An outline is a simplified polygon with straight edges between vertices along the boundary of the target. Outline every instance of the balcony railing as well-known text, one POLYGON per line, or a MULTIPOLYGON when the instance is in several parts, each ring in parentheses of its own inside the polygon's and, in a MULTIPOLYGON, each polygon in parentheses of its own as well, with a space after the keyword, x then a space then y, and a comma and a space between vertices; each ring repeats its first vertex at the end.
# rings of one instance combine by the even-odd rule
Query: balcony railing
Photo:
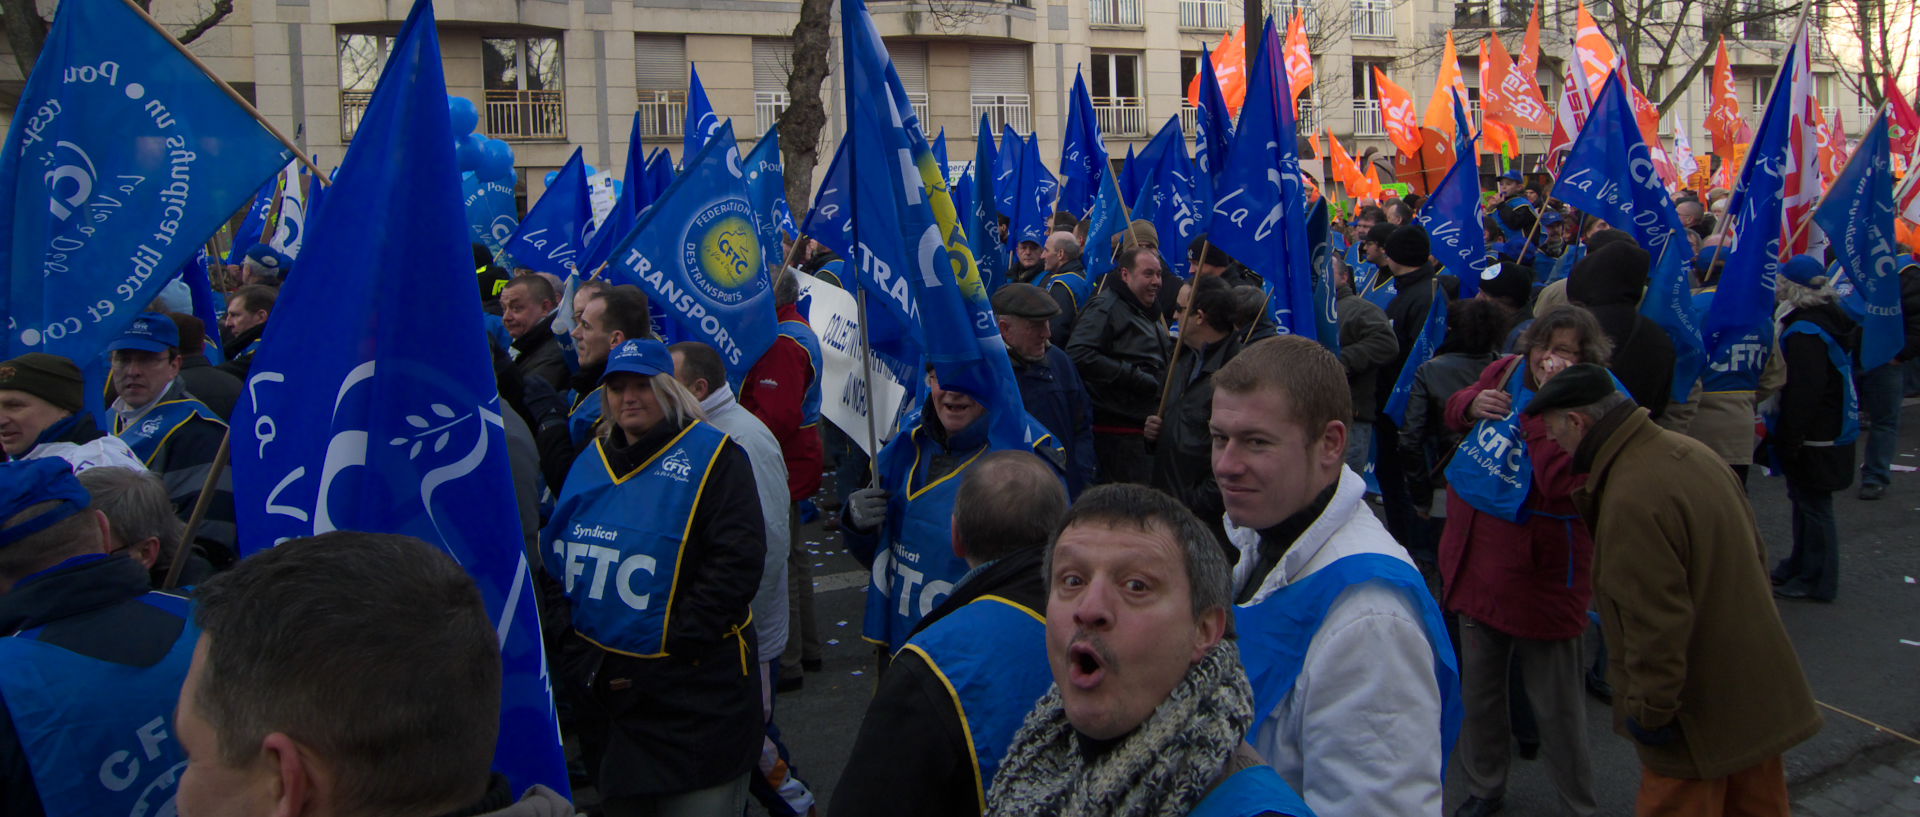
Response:
MULTIPOLYGON (((1009 125, 1017 132, 1028 132, 1031 127, 1031 103, 1029 94, 973 94, 971 98, 971 120, 977 122, 983 114, 987 116, 991 130, 997 132, 1009 125)), ((921 101, 916 101, 916 109, 924 103, 924 94, 921 101)))
MULTIPOLYGON (((928 95, 926 92, 908 92, 908 97, 923 134, 931 138, 929 131, 930 117, 930 111, 928 95)), ((973 118, 974 122, 978 120, 979 110, 976 106, 973 118)))
POLYGON ((554 90, 486 90, 485 94, 484 121, 487 134, 503 139, 564 139, 566 135, 563 92, 554 90))
POLYGON ((1145 133, 1145 116, 1144 101, 1137 97, 1093 97, 1092 102, 1096 120, 1102 134, 1137 135, 1145 133))
POLYGON ((683 135, 687 103, 685 91, 641 89, 637 91, 637 111, 641 120, 642 136, 678 136, 683 135))
POLYGON ((1197 131, 1198 117, 1198 108, 1188 105, 1183 102, 1179 114, 1183 133, 1192 136, 1197 131))
POLYGON ((1180 27, 1186 29, 1198 29, 1219 30, 1227 27, 1228 4, 1224 0, 1179 0, 1180 27))
POLYGON ((1118 25, 1137 26, 1142 24, 1141 12, 1139 0, 1090 0, 1090 23, 1097 25, 1118 25))
POLYGON ((1390 39, 1394 37, 1391 12, 1392 6, 1390 0, 1353 0, 1353 36, 1359 38, 1381 38, 1390 39))
POLYGON ((1314 35, 1318 33, 1318 23, 1313 0, 1263 0, 1263 12, 1273 18, 1277 28, 1283 35, 1296 9, 1301 13, 1305 34, 1314 35))
POLYGON ((759 133, 765 134, 776 125, 781 115, 790 103, 790 95, 783 91, 777 92, 755 91, 755 118, 759 133))
POLYGON ((1379 102, 1375 100, 1355 99, 1353 103, 1353 111, 1355 132, 1356 136, 1366 136, 1377 137, 1386 135, 1383 118, 1379 102))
POLYGON ((344 142, 351 140, 365 114, 372 97, 372 91, 341 91, 340 119, 341 135, 344 142))
POLYGON ((1311 134, 1319 132, 1321 128, 1317 107, 1312 99, 1299 99, 1296 123, 1296 131, 1301 134, 1311 134))

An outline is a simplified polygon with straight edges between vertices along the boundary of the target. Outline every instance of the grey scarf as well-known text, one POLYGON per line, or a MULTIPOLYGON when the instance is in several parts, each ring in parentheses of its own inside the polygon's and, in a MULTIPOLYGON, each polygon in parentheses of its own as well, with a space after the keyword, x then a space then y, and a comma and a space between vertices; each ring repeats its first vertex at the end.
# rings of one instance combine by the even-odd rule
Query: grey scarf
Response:
POLYGON ((1208 794, 1254 719, 1251 691, 1235 641, 1223 640, 1192 668, 1168 698, 1120 745, 1091 762, 1079 751, 1075 731, 1066 718, 1057 684, 1028 716, 994 777, 986 817, 1024 815, 1112 815, 1116 817, 1186 816, 1208 794))

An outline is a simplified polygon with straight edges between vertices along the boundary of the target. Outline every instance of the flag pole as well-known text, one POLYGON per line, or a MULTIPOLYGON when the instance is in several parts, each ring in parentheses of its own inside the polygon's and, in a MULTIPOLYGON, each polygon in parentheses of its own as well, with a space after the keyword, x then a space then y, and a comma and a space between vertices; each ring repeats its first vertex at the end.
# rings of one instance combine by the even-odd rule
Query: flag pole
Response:
POLYGON ((863 381, 866 391, 866 418, 869 459, 870 487, 879 487, 877 429, 875 392, 873 381, 866 298, 866 293, 863 287, 857 297, 857 318, 859 322, 859 333, 863 381))
POLYGON ((231 430, 229 426, 223 437, 193 507, 180 541, 174 549, 165 579, 160 589, 165 591, 177 588, 194 537, 202 522, 213 497, 217 482, 224 473, 230 461, 231 430))
POLYGON ((313 173, 316 179, 327 185, 331 185, 331 179, 306 152, 296 145, 251 104, 213 71, 196 55, 188 49, 145 10, 132 0, 122 0, 125 5, 132 10, 152 28, 174 46, 176 50, 209 77, 232 100, 244 109, 313 173))

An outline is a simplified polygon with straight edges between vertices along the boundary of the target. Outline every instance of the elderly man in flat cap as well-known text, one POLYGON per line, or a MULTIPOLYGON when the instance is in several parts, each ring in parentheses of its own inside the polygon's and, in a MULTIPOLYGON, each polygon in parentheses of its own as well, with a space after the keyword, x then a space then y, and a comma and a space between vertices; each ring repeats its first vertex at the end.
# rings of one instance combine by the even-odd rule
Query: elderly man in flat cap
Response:
POLYGON ((1075 497, 1095 478, 1096 462, 1093 441, 1091 408, 1085 387, 1072 360, 1059 346, 1052 344, 1052 321, 1060 312, 1058 301, 1045 290, 1031 284, 1011 283, 996 290, 991 302, 1011 358, 1026 410, 1058 439, 1066 456, 1066 474, 1070 496, 1075 497))
POLYGON ((1613 687, 1616 732, 1633 740, 1643 766, 1637 814, 1789 815, 1781 754, 1820 730, 1821 721, 1795 652, 1771 598, 1764 543, 1739 480, 1725 462, 1703 443, 1660 427, 1596 364, 1584 363, 1563 370, 1539 390, 1524 412, 1544 416, 1549 433, 1563 449, 1574 452, 1573 468, 1588 480, 1573 496, 1595 540, 1594 589, 1609 651, 1608 679, 1613 687))

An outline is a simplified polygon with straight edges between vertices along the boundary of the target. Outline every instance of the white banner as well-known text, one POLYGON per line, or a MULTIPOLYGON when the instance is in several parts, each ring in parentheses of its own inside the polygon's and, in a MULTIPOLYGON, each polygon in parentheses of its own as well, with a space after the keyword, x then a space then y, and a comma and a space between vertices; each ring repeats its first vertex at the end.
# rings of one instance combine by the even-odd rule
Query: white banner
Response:
MULTIPOLYGON (((798 270, 791 270, 800 284, 803 301, 808 301, 808 321, 819 339, 823 357, 822 390, 822 416, 846 434, 870 456, 868 414, 869 403, 865 375, 859 356, 862 349, 857 304, 854 296, 842 288, 823 281, 798 270)), ((872 403, 878 408, 874 428, 882 444, 890 434, 895 417, 907 391, 876 358, 870 366, 873 376, 872 403)))

